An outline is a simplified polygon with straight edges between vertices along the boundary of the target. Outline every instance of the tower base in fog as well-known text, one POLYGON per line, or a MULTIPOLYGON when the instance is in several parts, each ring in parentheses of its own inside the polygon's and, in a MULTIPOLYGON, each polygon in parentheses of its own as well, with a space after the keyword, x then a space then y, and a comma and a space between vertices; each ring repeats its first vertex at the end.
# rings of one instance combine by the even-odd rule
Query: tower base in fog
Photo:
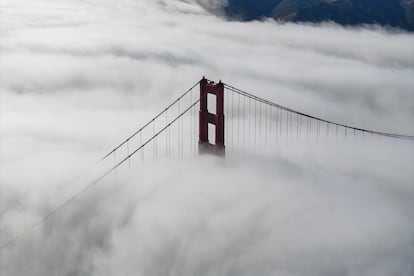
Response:
POLYGON ((217 156, 221 157, 225 157, 225 146, 211 144, 207 142, 199 142, 199 154, 202 155, 208 154, 217 156))

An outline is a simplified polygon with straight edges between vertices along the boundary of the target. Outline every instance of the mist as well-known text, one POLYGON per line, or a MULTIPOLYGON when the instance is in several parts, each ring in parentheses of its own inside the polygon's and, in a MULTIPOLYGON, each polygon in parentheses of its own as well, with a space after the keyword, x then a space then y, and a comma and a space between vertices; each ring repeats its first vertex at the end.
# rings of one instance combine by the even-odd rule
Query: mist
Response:
MULTIPOLYGON (((72 179, 145 123, 203 76, 216 81, 220 80, 282 105, 314 115, 363 128, 413 135, 414 129, 414 36, 403 31, 386 30, 378 26, 346 28, 331 23, 313 24, 283 24, 270 20, 248 22, 229 22, 220 15, 222 1, 77 1, 42 1, 4 0, 0 2, 0 242, 1 246, 33 226, 43 217, 85 185, 86 181, 72 179)), ((234 151, 224 159, 206 156, 175 160, 164 159, 138 164, 133 159, 131 168, 120 169, 47 220, 2 250, 0 254, 0 275, 414 275, 414 160, 414 144, 409 141, 365 137, 361 140, 264 145, 252 151, 234 151)))

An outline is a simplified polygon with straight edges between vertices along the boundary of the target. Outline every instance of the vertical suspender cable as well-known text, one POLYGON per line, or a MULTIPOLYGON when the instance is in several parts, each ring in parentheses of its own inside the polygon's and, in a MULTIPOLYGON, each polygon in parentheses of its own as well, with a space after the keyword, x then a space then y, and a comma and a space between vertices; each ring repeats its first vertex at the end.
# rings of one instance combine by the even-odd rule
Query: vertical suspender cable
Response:
POLYGON ((234 92, 232 92, 231 97, 231 144, 232 144, 231 146, 233 152, 234 144, 234 92))
POLYGON ((289 137, 289 118, 290 112, 289 114, 288 110, 286 110, 286 139, 288 143, 289 137))
POLYGON ((240 94, 238 94, 237 112, 237 143, 239 147, 240 145, 240 94))
MULTIPOLYGON (((192 147, 193 143, 193 116, 192 116, 193 114, 191 109, 190 114, 190 156, 192 156, 193 152, 192 153, 193 149, 193 145, 192 147)), ((192 100, 193 94, 191 93, 193 93, 191 90, 190 97, 190 105, 192 104, 192 100)))
MULTIPOLYGON (((168 128, 165 132, 165 153, 167 159, 168 157, 168 128)), ((168 125, 168 109, 165 114, 165 125, 168 125)))
POLYGON ((270 133, 270 141, 272 138, 272 130, 273 116, 272 118, 273 114, 273 108, 274 107, 270 106, 270 119, 269 123, 270 133))
POLYGON ((257 117, 256 112, 257 110, 256 101, 254 101, 254 145, 256 145, 256 137, 257 121, 257 117))
MULTIPOLYGON (((142 148, 141 153, 141 160, 143 164, 144 161, 144 148, 142 148)), ((142 146, 142 131, 140 134, 140 146, 142 146)))
POLYGON ((261 142, 262 132, 261 133, 262 123, 262 113, 261 106, 261 102, 259 102, 259 142, 261 142))
POLYGON ((249 97, 248 102, 248 111, 249 109, 248 114, 248 143, 250 146, 251 142, 251 100, 249 97))
MULTIPOLYGON (((129 147, 129 140, 127 140, 127 146, 126 144, 127 148, 127 156, 129 156, 129 150, 130 152, 129 147)), ((128 166, 130 170, 131 167, 131 158, 129 158, 128 161, 128 166)))
POLYGON ((181 123, 181 156, 183 159, 184 155, 184 123, 183 125, 184 121, 184 117, 183 115, 180 119, 181 123))
POLYGON ((279 109, 280 108, 276 107, 276 123, 275 128, 276 140, 277 142, 277 138, 279 131, 278 133, 279 125, 279 109))
MULTIPOLYGON (((178 120, 177 125, 177 134, 178 140, 177 138, 178 142, 177 140, 178 145, 177 150, 177 158, 181 157, 180 156, 180 151, 181 153, 180 148, 181 144, 180 139, 180 120, 178 120)), ((180 114, 180 101, 178 101, 178 113, 176 114, 180 114)))
MULTIPOLYGON (((155 139, 153 139, 153 156, 155 159, 155 139)), ((152 136, 155 136, 155 121, 153 121, 152 125, 153 123, 153 132, 152 136)))
POLYGON ((310 117, 309 122, 309 130, 311 136, 312 134, 312 120, 310 117))
POLYGON ((243 97, 243 150, 245 146, 245 137, 246 135, 245 130, 245 126, 246 110, 246 97, 243 97))
POLYGON ((265 144, 267 141, 267 103, 265 106, 265 144))
POLYGON ((337 140, 338 137, 338 126, 336 123, 335 128, 335 134, 337 140))
POLYGON ((329 135, 329 125, 330 124, 326 123, 326 137, 330 136, 329 135))
POLYGON ((299 117, 300 117, 297 113, 296 116, 297 114, 296 119, 296 130, 297 134, 296 132, 297 140, 298 142, 299 140, 299 117))

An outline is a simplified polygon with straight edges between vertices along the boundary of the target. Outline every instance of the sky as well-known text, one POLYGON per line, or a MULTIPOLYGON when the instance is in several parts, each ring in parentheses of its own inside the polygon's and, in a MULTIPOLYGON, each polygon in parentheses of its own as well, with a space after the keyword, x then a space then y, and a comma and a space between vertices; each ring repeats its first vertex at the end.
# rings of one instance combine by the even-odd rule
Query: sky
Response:
POLYGON ((364 275, 414 275, 414 241, 414 143, 409 141, 365 137, 361 140, 319 141, 266 145, 244 152, 233 151, 224 159, 206 156, 148 162, 143 166, 133 162, 131 168, 117 171, 39 225, 39 220, 86 185, 84 180, 71 180, 114 146, 139 128, 203 76, 216 81, 220 80, 282 105, 314 115, 358 127, 414 135, 414 36, 403 31, 385 30, 378 26, 342 27, 331 23, 313 24, 284 24, 269 20, 249 22, 230 22, 221 16, 222 1, 66 0, 0 0, 0 246, 22 233, 26 233, 0 251, 0 275, 364 275))

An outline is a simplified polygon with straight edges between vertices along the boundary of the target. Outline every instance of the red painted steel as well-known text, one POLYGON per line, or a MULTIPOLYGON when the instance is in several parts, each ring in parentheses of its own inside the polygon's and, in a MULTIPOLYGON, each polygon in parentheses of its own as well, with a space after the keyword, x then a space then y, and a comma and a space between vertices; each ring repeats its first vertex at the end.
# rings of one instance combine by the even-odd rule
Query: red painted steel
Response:
POLYGON ((200 148, 202 152, 209 151, 224 153, 225 145, 225 139, 224 130, 225 126, 224 121, 224 85, 221 81, 217 84, 204 78, 200 82, 200 100, 199 123, 199 142, 200 148), (216 96, 216 114, 213 114, 208 111, 208 94, 210 93, 216 96), (211 124, 215 126, 215 140, 214 144, 210 144, 208 136, 208 124, 211 124))

